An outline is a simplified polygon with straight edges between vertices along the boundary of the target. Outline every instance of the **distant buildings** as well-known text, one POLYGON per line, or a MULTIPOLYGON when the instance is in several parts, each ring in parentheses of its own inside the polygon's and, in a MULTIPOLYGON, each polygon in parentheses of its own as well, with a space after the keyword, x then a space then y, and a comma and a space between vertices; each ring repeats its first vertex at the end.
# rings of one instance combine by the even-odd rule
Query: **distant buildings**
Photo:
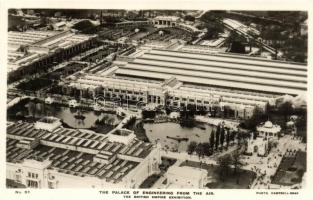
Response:
POLYGON ((157 27, 173 27, 177 25, 181 22, 181 19, 179 17, 173 16, 158 16, 153 19, 153 24, 157 27))
POLYGON ((53 29, 59 31, 60 30, 64 30, 66 27, 66 22, 62 21, 58 22, 53 24, 53 29))
POLYGON ((119 22, 115 23, 115 27, 118 28, 132 28, 144 26, 150 25, 154 24, 151 22, 153 21, 147 20, 143 21, 127 21, 119 22))
POLYGON ((29 75, 42 71, 66 59, 92 47, 96 36, 90 35, 77 34, 69 30, 60 32, 54 31, 44 31, 8 32, 8 82, 20 79, 22 76, 29 75))
POLYGON ((174 16, 158 16, 154 18, 153 17, 152 21, 155 27, 159 28, 170 27, 177 27, 186 31, 193 33, 200 33, 204 31, 197 28, 195 26, 184 23, 182 19, 180 17, 174 16))
POLYGON ((158 28, 175 27, 185 30, 189 32, 195 33, 199 33, 204 32, 195 27, 195 26, 184 23, 182 21, 179 17, 173 16, 158 16, 156 17, 151 19, 143 20, 127 21, 119 22, 115 23, 115 27, 118 28, 134 28, 142 26, 152 25, 158 28))

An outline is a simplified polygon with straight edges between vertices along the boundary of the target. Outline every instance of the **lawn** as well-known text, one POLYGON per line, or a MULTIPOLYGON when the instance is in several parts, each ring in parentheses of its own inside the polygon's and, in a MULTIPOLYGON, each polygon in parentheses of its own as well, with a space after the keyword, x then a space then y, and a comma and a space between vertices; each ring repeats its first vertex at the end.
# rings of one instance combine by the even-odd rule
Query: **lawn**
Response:
POLYGON ((150 188, 156 183, 156 182, 160 177, 160 175, 156 175, 154 174, 150 176, 146 179, 145 178, 144 182, 138 187, 143 189, 150 188))
POLYGON ((290 186, 301 182, 302 180, 303 175, 306 170, 306 152, 300 152, 302 151, 298 152, 297 152, 295 156, 289 157, 284 157, 280 164, 276 173, 272 180, 272 183, 281 185, 290 186))
POLYGON ((63 76, 67 76, 72 74, 82 69, 87 66, 85 64, 77 63, 69 63, 66 67, 59 69, 56 70, 52 72, 48 73, 44 75, 39 78, 34 78, 29 80, 25 82, 22 82, 19 84, 17 86, 18 89, 25 90, 36 91, 53 85, 59 81, 62 75, 63 76))
POLYGON ((220 180, 219 175, 219 166, 215 165, 210 165, 202 163, 190 161, 185 161, 179 166, 187 166, 205 169, 208 171, 208 176, 211 181, 206 185, 208 188, 217 189, 247 189, 252 182, 255 178, 256 176, 254 172, 240 169, 236 174, 233 173, 233 169, 230 169, 229 173, 225 180, 220 180))

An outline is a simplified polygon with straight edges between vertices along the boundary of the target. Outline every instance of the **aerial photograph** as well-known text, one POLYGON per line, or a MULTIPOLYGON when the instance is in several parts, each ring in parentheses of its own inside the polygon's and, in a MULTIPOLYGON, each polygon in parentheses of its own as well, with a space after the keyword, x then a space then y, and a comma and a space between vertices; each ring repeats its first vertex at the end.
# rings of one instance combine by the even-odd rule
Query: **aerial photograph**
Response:
POLYGON ((6 155, 6 188, 56 189, 63 188, 79 188, 169 189, 302 189, 307 187, 307 103, 308 11, 190 10, 168 10, 84 9, 12 8, 7 11, 8 18, 7 43, 6 155))

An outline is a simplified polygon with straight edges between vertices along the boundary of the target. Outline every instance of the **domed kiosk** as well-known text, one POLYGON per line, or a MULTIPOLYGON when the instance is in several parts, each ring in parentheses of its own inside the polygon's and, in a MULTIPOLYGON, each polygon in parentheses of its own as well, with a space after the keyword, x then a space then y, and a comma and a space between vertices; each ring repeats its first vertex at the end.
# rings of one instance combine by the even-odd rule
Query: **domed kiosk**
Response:
POLYGON ((274 124, 270 121, 266 121, 265 123, 261 123, 260 125, 256 127, 257 133, 257 137, 253 138, 252 133, 250 138, 248 141, 248 146, 246 152, 247 153, 252 155, 253 153, 257 153, 257 155, 262 156, 266 156, 268 152, 269 148, 269 143, 271 142, 275 142, 278 138, 278 136, 282 128, 278 125, 274 124))
POLYGON ((263 124, 261 124, 258 126, 257 127, 258 136, 264 138, 268 139, 271 138, 276 137, 276 138, 278 137, 278 133, 281 131, 281 127, 278 125, 274 124, 270 121, 267 121, 263 124))

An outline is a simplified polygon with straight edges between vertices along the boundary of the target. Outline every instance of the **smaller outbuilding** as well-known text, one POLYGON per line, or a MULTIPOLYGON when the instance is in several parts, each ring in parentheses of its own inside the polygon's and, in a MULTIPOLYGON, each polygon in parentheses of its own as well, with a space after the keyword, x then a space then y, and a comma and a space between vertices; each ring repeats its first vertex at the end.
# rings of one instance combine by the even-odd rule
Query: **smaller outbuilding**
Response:
POLYGON ((182 167, 173 165, 169 168, 166 175, 167 177, 167 188, 179 189, 180 188, 195 188, 199 189, 204 187, 207 181, 208 172, 204 169, 197 168, 185 166, 182 167))

